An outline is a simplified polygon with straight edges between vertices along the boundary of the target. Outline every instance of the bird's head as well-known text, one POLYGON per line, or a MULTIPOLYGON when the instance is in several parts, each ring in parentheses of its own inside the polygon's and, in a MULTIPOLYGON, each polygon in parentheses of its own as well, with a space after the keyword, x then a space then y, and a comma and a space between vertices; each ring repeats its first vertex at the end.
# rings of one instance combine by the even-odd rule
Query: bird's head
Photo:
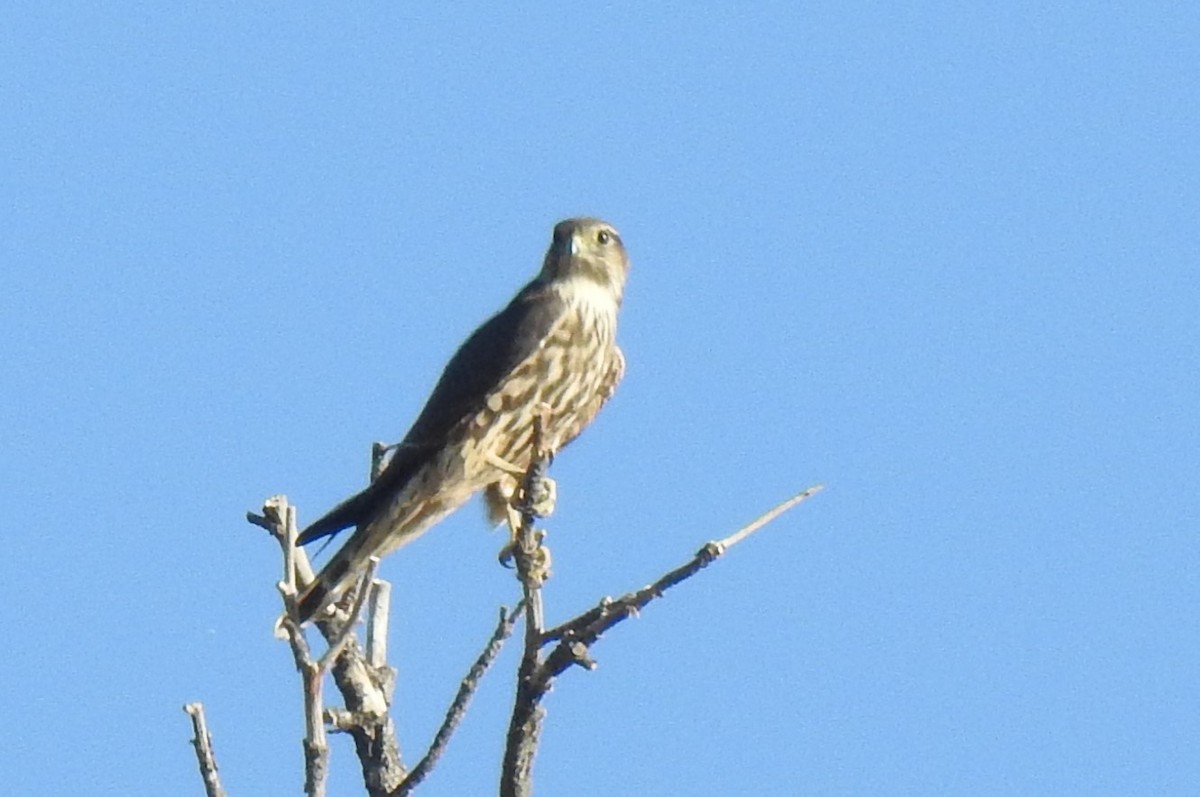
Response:
POLYGON ((545 258, 540 278, 546 281, 585 279, 610 292, 619 305, 629 267, 627 253, 616 228, 603 220, 592 218, 575 218, 562 221, 555 226, 552 241, 545 258))

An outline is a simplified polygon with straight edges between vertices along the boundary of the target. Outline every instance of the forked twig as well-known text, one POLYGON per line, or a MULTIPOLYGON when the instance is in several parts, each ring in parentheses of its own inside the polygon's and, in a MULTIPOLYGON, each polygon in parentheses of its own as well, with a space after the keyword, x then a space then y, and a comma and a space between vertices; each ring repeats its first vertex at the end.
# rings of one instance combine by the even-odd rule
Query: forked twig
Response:
MULTIPOLYGON (((301 587, 312 581, 313 571, 303 550, 297 547, 296 510, 284 496, 274 496, 264 504, 262 516, 248 513, 247 520, 270 531, 281 547, 286 569, 278 586, 285 608, 277 627, 292 649, 295 664, 301 676, 306 730, 304 740, 306 795, 324 795, 328 764, 328 746, 325 725, 326 716, 335 717, 335 727, 353 736, 370 794, 386 794, 403 780, 406 773, 401 761, 392 723, 387 713, 391 681, 389 667, 371 667, 358 646, 355 631, 357 620, 371 600, 387 592, 376 588, 374 578, 378 560, 372 560, 360 580, 351 607, 313 622, 329 645, 319 660, 314 660, 300 624, 296 620, 296 602, 301 587), (323 704, 323 677, 330 671, 347 707, 343 712, 327 712, 323 704)), ((379 629, 378 620, 387 616, 373 609, 370 630, 378 637, 386 637, 386 629, 379 629)))

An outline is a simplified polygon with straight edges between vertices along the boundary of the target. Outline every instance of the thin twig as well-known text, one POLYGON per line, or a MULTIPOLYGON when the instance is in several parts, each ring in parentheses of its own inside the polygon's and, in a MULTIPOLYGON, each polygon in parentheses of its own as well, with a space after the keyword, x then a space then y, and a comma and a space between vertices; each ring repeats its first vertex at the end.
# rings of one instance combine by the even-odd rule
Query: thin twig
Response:
POLYGON ((344 623, 337 636, 329 642, 329 646, 318 663, 318 668, 323 674, 335 659, 355 636, 354 630, 367 600, 372 582, 379 564, 379 557, 371 556, 369 560, 365 571, 360 579, 354 602, 344 623))
POLYGON ((228 797, 219 779, 218 768, 212 746, 211 737, 207 729, 206 721, 202 704, 198 702, 185 704, 184 710, 190 715, 193 727, 194 736, 192 743, 195 749, 200 771, 204 784, 207 797, 228 797))
POLYGON ((616 600, 609 598, 602 599, 598 605, 544 633, 542 644, 546 645, 593 624, 601 617, 612 613, 616 604, 626 602, 634 596, 643 593, 649 593, 652 599, 671 587, 690 577, 722 555, 730 548, 777 518, 783 513, 824 489, 824 485, 819 484, 809 488, 777 505, 729 536, 719 540, 706 543, 688 563, 667 573, 651 585, 638 592, 628 594, 616 600))
POLYGON ((555 640, 559 644, 548 654, 539 674, 539 679, 548 689, 550 681, 575 663, 589 668, 591 661, 587 654, 588 649, 604 632, 625 619, 636 614, 654 599, 661 597, 669 589, 694 575, 721 556, 730 548, 784 513, 823 489, 823 485, 815 485, 788 499, 723 539, 705 544, 687 563, 666 573, 650 585, 614 600, 605 598, 596 606, 549 631, 543 637, 545 644, 555 640))
POLYGON ((541 591, 546 575, 545 565, 549 554, 542 545, 541 535, 535 527, 537 519, 532 497, 536 486, 544 480, 553 454, 545 447, 544 434, 549 408, 543 405, 535 416, 531 436, 531 460, 522 480, 517 500, 520 522, 514 534, 517 575, 522 584, 524 594, 526 625, 525 629, 526 649, 536 655, 537 646, 529 647, 539 639, 544 627, 544 611, 541 591))
POLYGON ((328 766, 328 745, 324 722, 323 683, 324 669, 312 659, 309 647, 296 613, 297 591, 295 581, 296 542, 298 535, 295 507, 286 502, 281 513, 284 523, 278 538, 282 546, 285 565, 284 577, 279 586, 286 612, 279 622, 293 652, 294 663, 301 676, 305 719, 305 735, 302 743, 305 761, 305 793, 310 797, 325 797, 328 766))
POLYGON ((288 504, 285 511, 284 536, 281 541, 283 554, 284 571, 283 580, 283 590, 285 605, 290 613, 294 614, 296 601, 298 593, 296 582, 296 568, 298 529, 296 510, 294 506, 288 504))
POLYGON ((774 520, 787 511, 824 489, 824 484, 816 484, 777 505, 732 534, 712 544, 716 545, 722 554, 729 548, 741 541, 774 520))
POLYGON ((518 607, 511 612, 502 607, 498 623, 488 643, 461 682, 457 693, 427 753, 412 770, 402 784, 393 793, 393 797, 407 797, 429 774, 443 753, 452 735, 461 721, 482 678, 497 657, 504 643, 511 635, 522 606, 518 607))

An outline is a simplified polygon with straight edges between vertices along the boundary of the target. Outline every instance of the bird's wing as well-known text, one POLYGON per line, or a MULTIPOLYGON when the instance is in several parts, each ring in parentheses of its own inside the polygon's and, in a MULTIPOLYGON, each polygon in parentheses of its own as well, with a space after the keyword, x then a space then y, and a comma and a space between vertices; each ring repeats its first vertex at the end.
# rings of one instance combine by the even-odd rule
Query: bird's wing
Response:
POLYGON ((425 463, 440 450, 455 427, 481 410, 489 396, 513 370, 534 353, 566 313, 566 305, 557 294, 536 281, 523 288, 506 307, 478 328, 462 345, 448 363, 420 414, 379 477, 365 489, 340 504, 306 528, 298 538, 299 544, 305 544, 348 527, 364 523, 414 476, 425 463))

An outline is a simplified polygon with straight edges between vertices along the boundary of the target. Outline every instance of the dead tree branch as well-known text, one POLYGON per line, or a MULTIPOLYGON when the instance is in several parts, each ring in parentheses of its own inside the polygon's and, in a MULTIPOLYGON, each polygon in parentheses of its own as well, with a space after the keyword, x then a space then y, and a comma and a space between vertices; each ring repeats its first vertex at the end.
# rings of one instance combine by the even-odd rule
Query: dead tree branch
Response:
POLYGON ((461 721, 482 678, 497 657, 504 643, 511 635, 522 606, 510 612, 501 607, 498 624, 487 645, 461 682, 459 689, 427 753, 413 769, 403 783, 392 793, 394 797, 407 797, 425 778, 432 770, 444 751, 453 733, 461 721))
MULTIPOLYGON (((332 616, 326 615, 313 622, 329 645, 319 660, 314 661, 301 628, 294 618, 299 588, 311 581, 314 573, 303 550, 295 547, 295 509, 280 495, 266 501, 262 515, 247 515, 250 522, 268 529, 277 538, 292 569, 278 585, 286 608, 279 622, 280 635, 289 641, 302 681, 305 700, 305 726, 306 794, 322 794, 328 767, 328 748, 324 726, 326 722, 336 731, 352 735, 369 796, 407 795, 432 771, 462 719, 480 681, 513 631, 518 613, 503 611, 495 632, 463 681, 428 752, 410 773, 403 765, 389 708, 395 681, 395 671, 386 664, 390 584, 373 578, 377 563, 374 559, 357 588, 341 601, 332 616), (330 671, 346 708, 323 709, 322 690, 324 672, 330 671), (358 617, 366 617, 366 652, 358 646, 354 626, 358 617)), ((385 450, 375 449, 376 463, 385 450)))
MULTIPOLYGON (((546 474, 554 454, 543 445, 541 416, 534 423, 531 461, 521 481, 510 517, 511 549, 524 596, 513 612, 501 609, 499 622, 487 644, 466 674, 427 753, 411 771, 405 769, 389 711, 396 671, 386 664, 390 585, 374 578, 379 560, 373 559, 357 586, 313 623, 327 643, 324 653, 315 660, 296 613, 298 596, 314 577, 306 552, 297 547, 296 509, 281 495, 267 500, 260 515, 248 513, 247 520, 270 531, 279 544, 285 568, 278 587, 285 609, 276 626, 277 635, 288 642, 302 682, 305 724, 305 793, 311 797, 325 797, 328 766, 328 730, 351 734, 370 797, 407 797, 432 771, 461 722, 481 680, 512 633, 519 616, 525 619, 524 642, 501 770, 500 797, 529 797, 532 793, 532 771, 545 715, 542 703, 557 677, 576 664, 592 670, 591 648, 605 632, 720 558, 732 547, 823 488, 818 484, 783 502, 729 536, 705 544, 690 560, 644 587, 614 599, 604 598, 595 606, 547 631, 544 624, 543 587, 549 575, 550 554, 544 543, 544 532, 535 526, 553 486, 546 474), (344 708, 324 708, 322 692, 325 674, 329 672, 344 701, 344 708), (366 651, 358 645, 356 626, 361 616, 366 620, 366 651)), ((197 757, 208 797, 225 797, 200 703, 184 706, 192 719, 197 757)), ((373 450, 372 476, 377 475, 389 448, 377 444, 373 450)))
MULTIPOLYGON (((332 710, 325 712, 337 730, 351 734, 368 794, 374 797, 389 794, 403 781, 407 773, 402 761, 395 727, 389 709, 395 683, 395 672, 381 656, 376 664, 372 656, 385 655, 387 630, 387 602, 390 598, 390 584, 377 580, 372 585, 367 606, 367 628, 368 654, 355 643, 349 644, 335 660, 331 671, 334 682, 342 697, 344 709, 335 720, 332 710)), ((324 627, 325 620, 316 624, 328 640, 334 629, 324 627)))
POLYGON ((200 771, 204 784, 207 797, 228 797, 220 781, 218 773, 218 768, 212 746, 211 736, 208 732, 203 706, 200 702, 185 704, 184 709, 190 716, 192 721, 194 736, 192 743, 195 749, 200 771))
MULTIPOLYGON (((546 662, 564 663, 569 666, 578 654, 565 648, 577 648, 581 644, 585 647, 596 641, 602 633, 628 617, 634 616, 651 601, 662 596, 670 588, 693 576, 726 553, 729 549, 789 510, 822 490, 824 485, 815 485, 782 502, 732 534, 719 540, 708 542, 685 564, 668 572, 648 586, 615 599, 604 598, 595 607, 542 634, 542 646, 558 641, 559 645, 546 662)), ((566 666, 552 674, 558 675, 566 666)))
POLYGON ((535 528, 537 518, 532 499, 538 484, 545 478, 553 453, 545 448, 543 439, 544 415, 535 418, 532 434, 532 457, 518 494, 519 525, 514 531, 514 556, 518 578, 522 586, 525 609, 525 628, 523 653, 518 669, 516 691, 503 760, 500 791, 501 797, 523 797, 531 793, 533 760, 537 750, 544 715, 536 685, 540 662, 541 639, 544 623, 542 588, 548 575, 549 552, 542 544, 544 534, 535 528))
MULTIPOLYGON (((725 554, 728 550, 787 511, 823 489, 823 485, 815 485, 781 503, 727 537, 707 543, 685 564, 668 572, 649 585, 616 599, 604 598, 594 607, 550 630, 533 635, 526 627, 526 646, 518 679, 517 696, 509 729, 500 785, 500 797, 529 797, 532 793, 532 763, 538 744, 544 712, 540 704, 557 677, 575 664, 591 670, 595 665, 589 649, 606 631, 639 611, 672 587, 691 577, 725 554), (557 643, 543 658, 540 653, 541 647, 557 643)), ((545 467, 536 458, 528 471, 532 474, 545 467)))
POLYGON ((298 585, 308 585, 314 574, 305 552, 294 544, 297 534, 295 509, 284 496, 274 496, 264 504, 262 515, 248 514, 247 520, 270 531, 280 545, 286 567, 279 587, 285 610, 278 623, 278 634, 289 642, 302 682, 305 710, 305 792, 310 795, 323 795, 328 768, 328 746, 325 728, 327 718, 336 730, 349 733, 353 738, 368 791, 372 796, 388 794, 404 780, 405 774, 393 724, 388 712, 394 675, 388 666, 373 667, 357 643, 355 624, 365 608, 370 619, 369 632, 376 640, 386 636, 386 629, 379 629, 380 620, 386 622, 387 612, 379 609, 378 600, 388 592, 374 580, 374 562, 351 593, 349 609, 344 599, 332 615, 327 615, 313 623, 329 645, 318 661, 313 659, 304 632, 295 618, 298 585), (329 671, 344 701, 345 711, 327 711, 323 704, 323 677, 329 671))

